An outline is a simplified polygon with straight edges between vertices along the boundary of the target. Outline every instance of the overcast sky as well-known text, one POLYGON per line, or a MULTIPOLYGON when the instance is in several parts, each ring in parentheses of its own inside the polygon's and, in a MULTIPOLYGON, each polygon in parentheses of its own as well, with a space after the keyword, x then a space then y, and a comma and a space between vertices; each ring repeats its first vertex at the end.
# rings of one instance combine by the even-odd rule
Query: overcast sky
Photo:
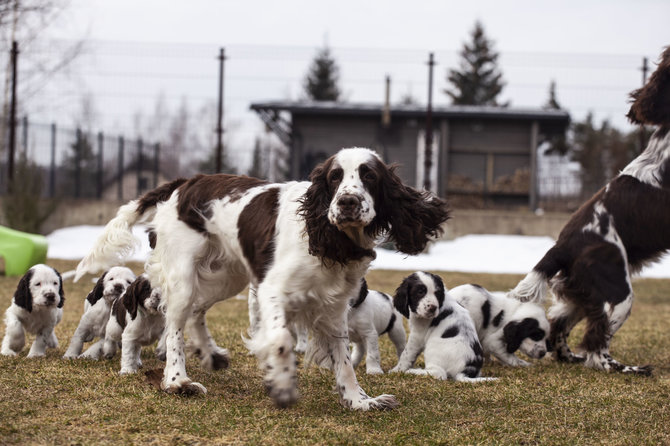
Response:
POLYGON ((80 102, 82 91, 90 93, 98 110, 99 124, 108 132, 128 132, 133 114, 150 112, 160 94, 173 110, 185 99, 193 109, 216 101, 218 67, 215 60, 219 47, 226 47, 225 126, 234 128, 246 147, 262 126, 258 117, 248 110, 250 102, 301 98, 301 81, 317 48, 328 42, 339 64, 345 100, 368 102, 382 102, 384 75, 392 76, 392 96, 395 101, 408 92, 422 103, 427 97, 426 63, 430 50, 436 52, 435 105, 448 105, 446 70, 457 67, 459 49, 468 38, 476 20, 480 20, 500 57, 499 62, 507 85, 500 98, 513 106, 538 107, 546 102, 549 82, 556 81, 559 101, 577 121, 593 110, 597 120, 608 119, 617 127, 630 129, 624 117, 628 109, 628 93, 641 85, 641 57, 649 57, 652 69, 663 47, 670 44, 670 0, 491 1, 293 0, 70 0, 70 6, 49 34, 58 39, 84 39, 105 42, 88 52, 77 67, 80 71, 69 94, 62 82, 42 97, 46 104, 32 108, 44 113, 40 120, 61 119, 71 113, 64 110, 80 102))
POLYGON ((66 32, 76 34, 87 30, 92 38, 110 40, 216 44, 313 45, 320 43, 327 34, 330 45, 338 47, 403 48, 431 50, 459 48, 476 20, 483 20, 488 34, 494 37, 499 51, 655 55, 670 42, 668 19, 670 15, 670 2, 666 0, 582 0, 546 1, 532 0, 510 1, 492 0, 488 1, 364 0, 235 0, 72 0, 72 9, 76 24, 69 22, 66 32))

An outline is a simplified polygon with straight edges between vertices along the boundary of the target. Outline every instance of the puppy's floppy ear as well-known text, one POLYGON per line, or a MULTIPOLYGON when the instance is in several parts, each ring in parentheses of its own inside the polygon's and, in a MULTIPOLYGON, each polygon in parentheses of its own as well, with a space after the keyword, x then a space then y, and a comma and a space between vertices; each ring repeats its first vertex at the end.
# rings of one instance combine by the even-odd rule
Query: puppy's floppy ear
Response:
POLYGON ((31 268, 20 280, 14 295, 14 303, 18 306, 23 308, 29 312, 33 311, 32 310, 32 303, 33 299, 32 294, 30 290, 30 281, 33 275, 33 271, 31 268))
POLYGON ((436 288, 435 294, 438 300, 440 308, 444 302, 445 298, 445 294, 447 290, 445 286, 441 277, 435 274, 429 273, 433 280, 436 288))
POLYGON ((409 291, 410 281, 406 277, 401 284, 396 290, 393 301, 395 307, 405 318, 409 318, 409 291))
POLYGON ((647 124, 665 126, 670 126, 670 47, 667 47, 662 54, 658 67, 649 80, 643 87, 632 92, 630 96, 633 101, 631 108, 627 115, 631 122, 641 124, 647 124))
POLYGON ((151 292, 151 286, 148 280, 143 277, 139 277, 127 288, 122 298, 122 301, 124 306, 130 315, 133 321, 137 316, 138 307, 151 292))
POLYGON ((88 294, 87 299, 92 306, 99 300, 103 297, 104 287, 104 280, 108 272, 105 272, 98 280, 95 286, 92 291, 88 294))
POLYGON ((60 300, 57 306, 58 308, 62 308, 64 305, 65 299, 63 286, 63 282, 61 274, 55 269, 53 269, 58 278, 59 282, 59 294, 60 300))
POLYGON ((504 327, 503 332, 503 338, 506 345, 506 351, 511 354, 518 350, 524 338, 524 337, 521 331, 521 324, 518 322, 510 322, 504 327))

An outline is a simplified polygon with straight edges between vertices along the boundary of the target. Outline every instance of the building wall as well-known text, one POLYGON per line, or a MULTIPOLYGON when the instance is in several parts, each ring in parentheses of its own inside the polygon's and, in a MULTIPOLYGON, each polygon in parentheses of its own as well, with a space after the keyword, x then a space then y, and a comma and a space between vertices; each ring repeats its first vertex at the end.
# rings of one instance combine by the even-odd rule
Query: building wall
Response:
MULTIPOLYGON (((441 196, 454 196, 458 206, 486 207, 497 204, 504 206, 528 206, 531 183, 531 154, 532 120, 472 119, 452 119, 446 121, 446 128, 438 118, 434 123, 436 134, 435 148, 446 145, 446 160, 437 160, 443 168, 438 174, 442 185, 441 196), (443 136, 440 132, 445 128, 449 129, 443 136)), ((381 125, 381 117, 365 116, 293 115, 295 149, 300 159, 300 177, 305 179, 315 165, 345 147, 361 146, 375 149, 387 162, 400 164, 398 172, 405 183, 415 187, 417 176, 417 142, 425 124, 421 119, 391 115, 391 127, 385 131, 381 125)))

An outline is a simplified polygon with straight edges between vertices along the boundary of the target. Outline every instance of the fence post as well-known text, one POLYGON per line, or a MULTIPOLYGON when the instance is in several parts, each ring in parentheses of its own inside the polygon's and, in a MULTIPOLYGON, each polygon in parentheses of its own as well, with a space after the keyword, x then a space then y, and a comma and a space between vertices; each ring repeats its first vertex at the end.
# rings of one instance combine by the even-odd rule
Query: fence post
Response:
POLYGON ((97 171, 97 198, 100 199, 102 198, 103 181, 103 145, 104 137, 103 132, 98 132, 98 148, 97 171))
POLYGON ((156 143, 154 147, 154 157, 153 178, 153 186, 155 189, 158 185, 159 165, 159 157, 160 147, 159 143, 156 143))
POLYGON ((123 190, 124 168, 124 140, 123 136, 119 136, 118 143, 118 191, 117 189, 118 200, 123 201, 123 190))
POLYGON ((22 137, 23 155, 27 161, 28 153, 28 118, 25 114, 22 120, 22 128, 23 132, 22 137))
POLYGON ((137 142, 137 148, 138 152, 137 155, 137 196, 140 196, 142 192, 141 178, 141 174, 143 167, 143 155, 142 151, 143 147, 143 142, 140 137, 137 142))
POLYGON ((81 131, 78 127, 76 130, 75 153, 75 189, 74 193, 76 199, 80 197, 81 175, 81 142, 82 144, 81 135, 81 131))
POLYGON ((14 161, 16 146, 15 134, 16 130, 16 92, 18 79, 17 77, 18 49, 18 45, 16 41, 13 41, 12 44, 10 60, 11 59, 12 79, 10 107, 9 124, 9 139, 8 143, 9 147, 8 168, 8 176, 7 189, 11 194, 13 185, 14 171, 14 161))
POLYGON ((51 158, 50 163, 49 186, 49 196, 53 198, 55 194, 55 185, 56 157, 56 124, 52 122, 51 127, 51 158))

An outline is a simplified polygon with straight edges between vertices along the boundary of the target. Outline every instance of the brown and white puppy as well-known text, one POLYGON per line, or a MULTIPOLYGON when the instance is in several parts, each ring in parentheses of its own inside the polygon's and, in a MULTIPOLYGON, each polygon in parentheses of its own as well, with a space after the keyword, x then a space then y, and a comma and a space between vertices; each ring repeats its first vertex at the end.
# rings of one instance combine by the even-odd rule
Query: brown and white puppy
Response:
POLYGON ((651 366, 627 366, 612 358, 609 353, 611 339, 630 315, 633 301, 631 276, 647 264, 655 261, 670 248, 670 125, 670 46, 662 55, 657 69, 644 87, 632 93, 633 104, 627 116, 635 123, 658 126, 645 150, 602 189, 576 211, 561 232, 556 243, 536 265, 533 269, 511 292, 511 296, 523 301, 543 302, 550 284, 556 300, 548 313, 551 326, 549 340, 553 346, 555 359, 568 362, 580 362, 595 369, 645 375, 651 375, 651 366), (567 339, 574 326, 586 317, 586 329, 580 347, 584 354, 576 355, 568 348, 567 339))
POLYGON ((115 266, 106 271, 99 279, 93 289, 88 295, 84 304, 84 313, 66 351, 63 358, 68 359, 78 358, 99 359, 101 355, 104 342, 106 326, 109 319, 112 304, 126 289, 135 279, 135 275, 130 269, 125 267, 115 266), (101 338, 82 353, 84 343, 92 341, 96 337, 101 338))
POLYGON ((53 268, 43 264, 39 264, 30 268, 20 280, 13 297, 12 303, 5 313, 5 324, 6 328, 0 353, 7 356, 15 356, 25 347, 25 332, 37 335, 27 356, 28 358, 44 356, 47 348, 58 348, 58 341, 54 332, 55 327, 62 319, 62 309, 65 300, 61 275, 53 268))
MULTIPOLYGON (((153 288, 146 274, 142 274, 126 289, 122 296, 116 299, 112 305, 111 314, 106 328, 103 354, 105 358, 110 359, 115 355, 117 348, 121 347, 121 366, 120 375, 134 373, 142 366, 140 357, 141 347, 163 339, 162 335, 165 323, 164 314, 159 308, 161 301, 161 293, 159 288, 153 288)), ((160 341, 156 353, 156 355, 164 358, 164 346, 160 341)))
POLYGON ((204 393, 205 387, 189 379, 185 367, 184 330, 188 331, 190 341, 201 350, 204 359, 212 357, 203 315, 214 303, 236 295, 251 283, 257 290, 260 325, 246 345, 258 358, 259 366, 265 373, 264 383, 271 398, 280 407, 292 405, 298 400, 296 363, 290 324, 308 327, 318 349, 332 353, 336 381, 341 403, 347 407, 361 410, 393 408, 398 404, 392 395, 370 397, 360 388, 349 355, 347 325, 348 300, 359 290, 360 283, 375 255, 374 247, 386 235, 402 253, 415 254, 421 252, 431 238, 439 235, 448 216, 446 203, 428 192, 415 190, 402 184, 393 166, 387 166, 374 151, 362 148, 342 149, 312 171, 309 182, 271 183, 243 176, 223 175, 198 175, 189 180, 177 180, 156 189, 120 208, 89 255, 77 267, 77 276, 103 268, 135 244, 130 228, 136 223, 147 222, 156 235, 156 244, 146 265, 150 280, 162 290, 166 308, 167 358, 161 386, 170 393, 204 393), (199 313, 203 323, 189 323, 199 313))

